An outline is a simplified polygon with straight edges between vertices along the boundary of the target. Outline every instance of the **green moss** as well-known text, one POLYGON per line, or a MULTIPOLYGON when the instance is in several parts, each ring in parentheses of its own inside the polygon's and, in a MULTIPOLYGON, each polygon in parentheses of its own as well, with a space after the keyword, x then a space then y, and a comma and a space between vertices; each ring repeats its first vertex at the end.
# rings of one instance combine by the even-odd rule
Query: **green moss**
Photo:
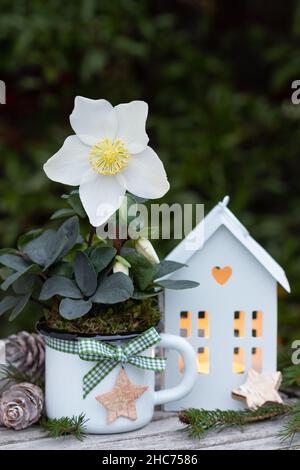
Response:
POLYGON ((158 299, 153 297, 148 299, 138 300, 130 299, 122 303, 109 306, 94 306, 89 314, 81 318, 74 320, 67 320, 62 318, 59 314, 57 304, 54 305, 52 310, 46 313, 46 318, 47 326, 56 330, 74 333, 96 334, 107 335, 123 334, 135 332, 141 332, 153 326, 157 325, 160 319, 160 313, 158 305, 158 299))

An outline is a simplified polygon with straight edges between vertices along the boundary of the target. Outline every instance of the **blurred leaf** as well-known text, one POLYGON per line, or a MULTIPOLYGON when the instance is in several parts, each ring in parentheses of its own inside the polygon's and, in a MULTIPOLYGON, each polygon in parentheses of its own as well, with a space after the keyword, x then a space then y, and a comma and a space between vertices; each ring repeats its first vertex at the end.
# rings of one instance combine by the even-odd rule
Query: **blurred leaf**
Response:
POLYGON ((0 315, 1 315, 12 309, 17 303, 18 302, 18 298, 13 296, 5 296, 0 302, 0 315))
POLYGON ((30 299, 32 291, 30 290, 28 293, 23 296, 18 298, 18 301, 9 317, 9 321, 12 321, 23 311, 30 299))
POLYGON ((69 217, 73 215, 75 215, 75 211, 73 209, 63 208, 65 209, 60 209, 55 212, 51 217, 51 218, 49 219, 54 220, 62 218, 69 217))

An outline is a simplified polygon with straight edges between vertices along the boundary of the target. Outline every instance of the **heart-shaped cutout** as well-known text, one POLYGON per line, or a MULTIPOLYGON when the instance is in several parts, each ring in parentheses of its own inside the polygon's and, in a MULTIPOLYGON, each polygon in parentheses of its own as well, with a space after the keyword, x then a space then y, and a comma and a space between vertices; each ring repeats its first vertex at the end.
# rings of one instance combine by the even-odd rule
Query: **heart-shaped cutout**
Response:
POLYGON ((228 266, 223 267, 225 268, 219 268, 221 267, 217 266, 212 269, 212 274, 214 278, 218 284, 223 285, 229 280, 232 274, 232 268, 228 266))

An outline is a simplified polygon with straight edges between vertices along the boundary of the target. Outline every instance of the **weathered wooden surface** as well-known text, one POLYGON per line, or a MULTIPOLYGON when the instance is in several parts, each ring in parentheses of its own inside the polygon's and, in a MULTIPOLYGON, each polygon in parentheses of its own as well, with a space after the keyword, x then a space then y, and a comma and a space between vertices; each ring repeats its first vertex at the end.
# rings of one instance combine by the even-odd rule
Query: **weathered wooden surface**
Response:
POLYGON ((292 442, 280 442, 277 436, 284 420, 280 419, 259 423, 239 429, 230 429, 219 433, 213 432, 202 440, 190 438, 180 430, 184 427, 179 421, 176 414, 159 412, 155 416, 155 420, 144 428, 127 434, 109 435, 89 435, 82 443, 71 437, 55 439, 49 438, 37 425, 23 431, 15 431, 0 427, 0 450, 100 450, 133 450, 137 449, 144 450, 221 450, 225 449, 248 450, 300 449, 300 435, 296 436, 292 442))

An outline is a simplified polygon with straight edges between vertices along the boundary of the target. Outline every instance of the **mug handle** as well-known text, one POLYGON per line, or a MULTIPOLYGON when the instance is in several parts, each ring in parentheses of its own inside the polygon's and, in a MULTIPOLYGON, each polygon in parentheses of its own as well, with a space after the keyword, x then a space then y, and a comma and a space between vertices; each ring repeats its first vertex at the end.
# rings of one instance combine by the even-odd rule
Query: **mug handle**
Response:
POLYGON ((158 405, 177 400, 183 397, 190 392, 194 385, 197 377, 197 363, 196 354, 192 346, 184 339, 178 336, 163 333, 161 335, 161 340, 158 346, 166 348, 174 349, 182 355, 184 366, 184 370, 181 382, 177 386, 167 389, 154 392, 154 405, 158 405))

